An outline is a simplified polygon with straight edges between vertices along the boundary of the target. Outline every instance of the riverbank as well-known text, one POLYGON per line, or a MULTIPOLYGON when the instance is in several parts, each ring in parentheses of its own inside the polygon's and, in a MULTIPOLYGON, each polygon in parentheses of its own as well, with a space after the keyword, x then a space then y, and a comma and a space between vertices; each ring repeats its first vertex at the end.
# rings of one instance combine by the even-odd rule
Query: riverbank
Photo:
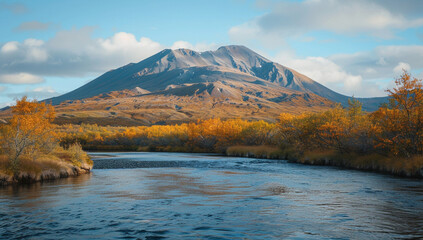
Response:
POLYGON ((279 148, 271 146, 232 146, 227 149, 226 153, 228 156, 241 157, 263 158, 270 159, 284 159, 291 162, 309 165, 319 165, 334 166, 351 169, 376 172, 411 178, 423 178, 423 156, 416 156, 409 158, 396 158, 392 156, 386 156, 376 153, 365 155, 361 155, 352 153, 346 154, 341 154, 334 151, 324 151, 304 152, 303 154, 299 154, 295 149, 290 149, 282 150, 279 148))
MULTIPOLYGON (((232 157, 261 158, 263 159, 287 160, 292 163, 296 163, 308 165, 334 166, 342 168, 381 173, 410 178, 423 178, 423 156, 415 156, 411 158, 396 158, 373 153, 374 154, 361 155, 352 153, 346 154, 340 154, 335 151, 318 151, 299 153, 298 149, 291 149, 287 148, 283 150, 275 146, 243 146, 234 146, 228 147, 224 155, 232 157)), ((193 151, 188 148, 156 147, 140 147, 130 146, 130 149, 123 146, 118 146, 119 151, 150 152, 170 152, 193 153, 217 153, 208 151, 205 149, 195 149, 193 151)), ((111 151, 116 150, 106 147, 97 148, 92 145, 88 147, 90 151, 111 151)), ((114 160, 109 160, 115 165, 123 165, 114 160)), ((133 164, 139 164, 141 163, 130 163, 133 164)), ((140 167, 145 167, 141 164, 140 167)), ((83 150, 89 150, 85 148, 83 150)))
POLYGON ((70 165, 64 165, 59 169, 51 168, 40 171, 42 172, 22 171, 17 174, 18 175, 0 173, 0 186, 4 186, 16 184, 29 184, 33 183, 38 182, 53 180, 81 175, 82 174, 86 174, 91 172, 92 166, 78 167, 70 165))
POLYGON ((14 171, 8 157, 5 155, 0 155, 0 186, 4 186, 14 184, 29 184, 31 183, 75 176, 83 174, 90 173, 93 167, 93 162, 87 154, 80 149, 72 148, 74 149, 57 149, 51 153, 46 155, 38 156, 32 159, 25 157, 21 158, 18 167, 14 171))

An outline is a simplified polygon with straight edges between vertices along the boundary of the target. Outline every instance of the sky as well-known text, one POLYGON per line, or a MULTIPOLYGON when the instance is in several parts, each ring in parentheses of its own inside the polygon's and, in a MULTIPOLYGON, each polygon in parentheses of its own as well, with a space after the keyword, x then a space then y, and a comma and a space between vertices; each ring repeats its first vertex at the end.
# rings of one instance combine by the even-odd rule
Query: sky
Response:
POLYGON ((405 69, 418 78, 423 78, 423 0, 356 0, 352 1, 338 0, 217 0, 209 1, 187 0, 159 0, 155 1, 131 0, 89 0, 57 1, 53 0, 21 1, 0 0, 0 107, 11 105, 20 97, 25 96, 39 100, 63 94, 79 87, 109 70, 134 62, 138 62, 166 48, 188 48, 198 51, 215 50, 222 45, 243 45, 272 60, 306 75, 332 89, 348 96, 365 97, 386 96, 385 90, 394 86, 394 81, 405 69))

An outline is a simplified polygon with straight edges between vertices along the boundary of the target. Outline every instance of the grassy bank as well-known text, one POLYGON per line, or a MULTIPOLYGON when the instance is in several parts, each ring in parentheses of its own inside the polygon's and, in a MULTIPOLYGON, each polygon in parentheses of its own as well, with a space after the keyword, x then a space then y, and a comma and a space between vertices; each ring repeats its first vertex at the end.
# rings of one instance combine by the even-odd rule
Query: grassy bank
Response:
MULTIPOLYGON (((310 165, 320 165, 335 166, 343 168, 354 169, 366 171, 371 171, 407 177, 423 178, 423 156, 416 156, 409 158, 402 158, 390 156, 386 156, 374 153, 361 155, 354 153, 342 154, 338 153, 334 150, 326 151, 310 151, 301 153, 298 149, 290 148, 281 149, 280 147, 268 145, 255 146, 237 145, 228 147, 225 153, 227 156, 238 157, 244 157, 268 159, 276 159, 287 160, 291 162, 310 165)), ((205 149, 184 147, 174 147, 170 146, 166 147, 148 146, 124 146, 126 145, 113 146, 89 145, 83 148, 86 150, 95 151, 127 151, 150 152, 175 152, 198 153, 222 153, 205 149)))
POLYGON ((392 156, 387 156, 375 153, 371 154, 361 155, 355 153, 343 154, 328 151, 330 152, 306 152, 302 157, 297 160, 299 163, 315 165, 329 165, 361 170, 378 172, 396 175, 399 176, 423 178, 423 156, 418 155, 408 158, 404 158, 392 156))
POLYGON ((51 153, 42 155, 30 156, 32 157, 26 156, 21 157, 17 166, 12 166, 9 156, 4 154, 0 155, 0 186, 4 185, 26 183, 32 183, 34 182, 50 180, 74 176, 90 172, 93 166, 93 162, 80 146, 76 145, 68 149, 64 149, 60 147, 54 149, 51 153))
POLYGON ((55 115, 54 107, 43 102, 29 101, 24 97, 16 101, 16 105, 11 107, 12 111, 12 115, 8 122, 0 124, 0 185, 6 185, 18 183, 29 183, 54 179, 77 175, 88 172, 92 169, 93 163, 89 157, 83 150, 79 143, 70 144, 64 147, 59 145, 61 136, 57 132, 56 127, 52 125, 55 115))
POLYGON ((400 176, 408 177, 423 178, 423 156, 418 155, 410 158, 402 158, 390 156, 386 156, 374 153, 362 155, 353 153, 345 154, 341 154, 334 151, 313 151, 305 152, 301 154, 294 149, 287 149, 283 150, 277 147, 271 146, 233 146, 228 148, 226 153, 228 156, 247 157, 273 159, 277 159, 288 160, 292 162, 310 165, 322 165, 335 166, 345 168, 384 173, 400 176))
POLYGON ((276 147, 272 146, 244 146, 238 145, 240 146, 234 146, 228 147, 226 151, 226 155, 236 157, 248 157, 255 158, 276 159, 286 159, 283 151, 280 149, 276 147))
POLYGON ((217 153, 209 149, 197 147, 187 146, 147 146, 125 145, 83 145, 82 147, 84 151, 95 152, 169 152, 192 153, 217 153))

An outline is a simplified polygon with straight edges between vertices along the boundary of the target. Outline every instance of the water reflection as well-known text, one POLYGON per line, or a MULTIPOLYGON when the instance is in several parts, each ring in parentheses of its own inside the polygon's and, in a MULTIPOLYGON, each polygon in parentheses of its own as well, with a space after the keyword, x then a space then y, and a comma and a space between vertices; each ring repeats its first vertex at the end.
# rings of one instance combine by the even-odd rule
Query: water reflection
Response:
POLYGON ((47 181, 30 184, 14 185, 4 186, 0 188, 1 198, 9 197, 10 198, 18 198, 24 200, 36 199, 42 196, 46 193, 51 192, 55 189, 59 190, 62 189, 74 189, 82 187, 87 185, 92 175, 91 173, 89 174, 85 174, 78 176, 47 181))
POLYGON ((397 178, 383 175, 323 167, 316 167, 250 159, 224 158, 216 156, 152 153, 133 154, 123 153, 115 156, 135 161, 158 162, 165 166, 167 161, 192 162, 182 167, 163 167, 128 169, 111 169, 95 170, 92 174, 47 183, 0 189, 0 238, 62 238, 66 239, 85 238, 147 238, 230 239, 278 239, 282 238, 295 239, 370 239, 423 238, 423 181, 397 178))

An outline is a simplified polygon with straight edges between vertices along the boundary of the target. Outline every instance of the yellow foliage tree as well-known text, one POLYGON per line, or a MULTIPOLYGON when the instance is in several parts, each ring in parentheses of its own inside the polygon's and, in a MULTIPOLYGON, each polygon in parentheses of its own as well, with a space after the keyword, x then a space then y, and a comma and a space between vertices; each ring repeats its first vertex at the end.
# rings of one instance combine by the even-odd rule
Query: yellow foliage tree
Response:
POLYGON ((423 154, 423 84, 421 79, 414 78, 407 72, 405 71, 395 82, 396 86, 391 90, 387 90, 390 97, 390 101, 388 105, 380 108, 378 111, 373 114, 373 119, 381 129, 379 138, 380 144, 377 146, 391 150, 392 153, 396 155, 401 155, 409 157, 415 154, 423 154))
POLYGON ((25 154, 34 156, 36 151, 47 153, 52 150, 55 140, 55 135, 53 131, 51 122, 54 120, 55 114, 54 108, 50 105, 45 104, 44 102, 40 103, 34 100, 32 101, 27 100, 27 96, 17 101, 15 106, 11 107, 13 115, 9 123, 1 128, 1 145, 8 155, 13 170, 17 172, 19 165, 19 157, 25 154))

